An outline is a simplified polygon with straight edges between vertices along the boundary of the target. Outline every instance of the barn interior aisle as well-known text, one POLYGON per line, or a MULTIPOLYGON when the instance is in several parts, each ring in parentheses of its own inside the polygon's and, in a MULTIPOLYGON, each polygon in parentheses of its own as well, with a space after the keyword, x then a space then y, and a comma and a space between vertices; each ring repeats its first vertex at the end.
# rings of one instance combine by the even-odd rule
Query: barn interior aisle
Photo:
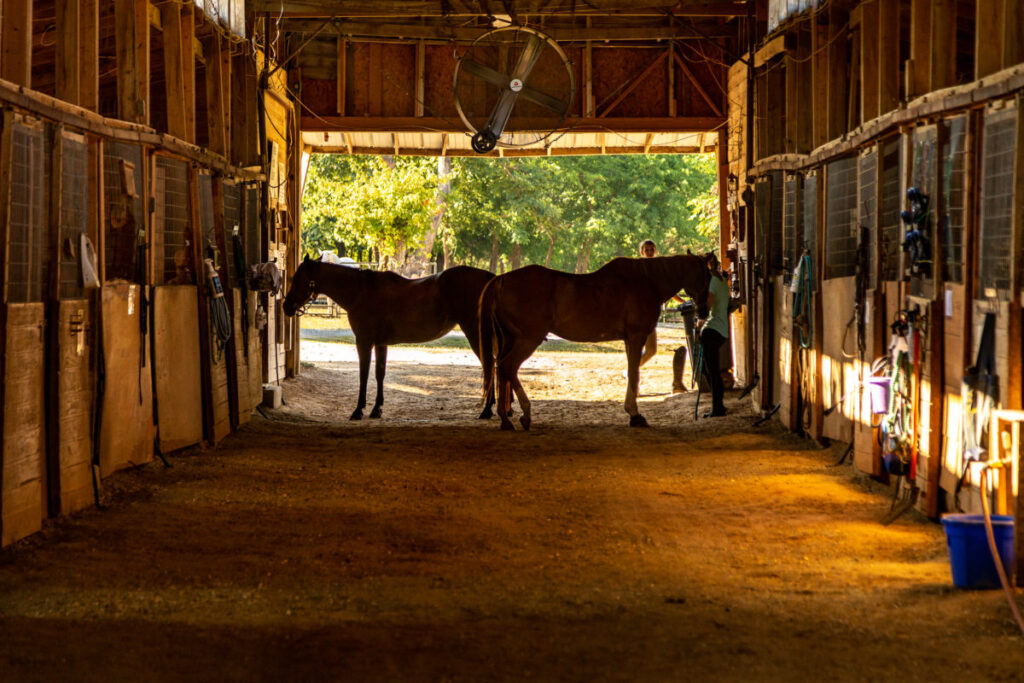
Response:
MULTIPOLYGON (((838 454, 791 435, 778 423, 752 428, 756 414, 733 394, 726 399, 733 413, 719 421, 692 422, 693 395, 646 394, 642 407, 653 429, 627 429, 621 407, 620 355, 540 351, 522 375, 535 402, 533 430, 509 434, 475 418, 479 370, 453 350, 420 350, 453 363, 403 361, 398 347, 389 368, 384 419, 348 422, 357 365, 349 361, 306 362, 302 375, 284 384, 288 406, 253 420, 215 448, 186 450, 171 458, 171 469, 154 462, 105 480, 105 509, 63 518, 0 554, 0 655, 4 680, 582 680, 903 680, 909 671, 920 680, 1019 680, 1024 660, 1010 616, 999 592, 953 590, 942 530, 913 511, 882 527, 890 502, 884 488, 856 475, 850 465, 828 468, 838 454), (566 396, 564 384, 579 387, 577 399, 566 396)), ((640 385, 656 386, 668 368, 654 366, 640 385)))

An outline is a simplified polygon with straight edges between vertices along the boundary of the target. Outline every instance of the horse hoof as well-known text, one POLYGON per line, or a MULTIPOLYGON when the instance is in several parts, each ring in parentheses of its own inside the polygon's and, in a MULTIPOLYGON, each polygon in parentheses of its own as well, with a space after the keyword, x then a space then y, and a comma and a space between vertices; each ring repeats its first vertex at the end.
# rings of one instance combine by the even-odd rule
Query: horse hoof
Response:
POLYGON ((641 414, 636 414, 630 418, 630 427, 638 427, 645 428, 649 426, 645 418, 641 414))
POLYGON ((357 421, 362 419, 363 415, 361 409, 356 409, 351 415, 349 419, 352 421, 357 421))
POLYGON ((514 425, 510 422, 502 422, 499 428, 503 431, 515 431, 514 425))
POLYGON ((377 419, 381 418, 382 414, 382 410, 379 408, 374 408, 371 412, 369 416, 372 419, 377 419))
POLYGON ((524 416, 519 419, 521 425, 522 425, 524 430, 528 431, 530 428, 531 420, 524 416))
POLYGON ((478 419, 490 419, 493 415, 492 409, 489 406, 482 411, 478 417, 478 419))

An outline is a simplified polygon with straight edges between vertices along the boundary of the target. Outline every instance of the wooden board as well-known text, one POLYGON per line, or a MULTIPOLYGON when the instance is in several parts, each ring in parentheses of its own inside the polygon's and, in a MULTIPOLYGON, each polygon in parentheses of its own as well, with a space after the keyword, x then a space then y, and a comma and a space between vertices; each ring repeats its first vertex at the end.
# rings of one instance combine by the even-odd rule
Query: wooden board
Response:
MULTIPOLYGON (((874 420, 871 410, 870 392, 866 389, 858 395, 856 418, 854 424, 854 464, 857 469, 868 474, 876 476, 881 476, 880 449, 873 426, 874 420)), ((872 362, 885 353, 887 340, 882 332, 886 327, 884 297, 882 293, 869 289, 866 294, 865 327, 866 345, 865 362, 861 370, 863 377, 869 376, 872 362)))
MULTIPOLYGON (((237 424, 242 425, 249 421, 251 411, 254 407, 250 396, 249 367, 249 361, 246 355, 245 337, 243 330, 241 290, 233 287, 231 294, 234 300, 233 309, 235 313, 233 317, 233 337, 232 341, 235 345, 237 366, 236 375, 238 403, 238 411, 236 416, 237 424)), ((250 342, 252 334, 250 329, 249 334, 250 342)))
POLYGON ((44 386, 44 305, 40 303, 9 304, 7 310, 5 391, 4 406, 2 490, 0 494, 0 546, 9 544, 39 530, 47 509, 45 485, 44 386))
MULTIPOLYGON (((822 284, 823 310, 823 327, 821 376, 823 405, 826 410, 834 405, 850 389, 854 388, 859 379, 855 362, 844 357, 842 352, 843 336, 853 311, 855 277, 826 279, 822 284)), ((857 400, 847 400, 823 420, 823 437, 849 443, 853 437, 853 421, 856 417, 857 400)), ((846 343, 848 353, 856 353, 856 334, 854 326, 850 330, 846 343)))
POLYGON ((215 349, 216 342, 211 338, 206 346, 206 351, 213 360, 211 371, 212 384, 213 426, 212 440, 215 444, 231 433, 228 389, 227 356, 226 347, 222 352, 215 349))
POLYGON ((157 428, 160 450, 165 453, 199 443, 203 437, 197 287, 193 285, 155 286, 153 297, 154 335, 154 369, 157 406, 157 428))
POLYGON ((119 469, 148 462, 152 459, 155 427, 153 422, 150 363, 148 343, 143 349, 140 337, 139 309, 140 285, 118 283, 104 285, 102 291, 103 348, 105 385, 102 401, 102 415, 100 435, 100 461, 101 475, 106 476, 119 469), (142 353, 146 353, 145 367, 141 367, 142 353))
POLYGON ((248 370, 249 394, 251 403, 250 412, 262 403, 263 369, 261 334, 255 329, 256 311, 258 304, 258 295, 254 292, 250 292, 248 296, 249 317, 250 325, 248 370))
POLYGON ((62 514, 69 514, 93 504, 91 469, 93 450, 92 430, 93 376, 90 368, 92 327, 89 301, 82 299, 70 299, 59 302, 59 414, 60 510, 62 514))

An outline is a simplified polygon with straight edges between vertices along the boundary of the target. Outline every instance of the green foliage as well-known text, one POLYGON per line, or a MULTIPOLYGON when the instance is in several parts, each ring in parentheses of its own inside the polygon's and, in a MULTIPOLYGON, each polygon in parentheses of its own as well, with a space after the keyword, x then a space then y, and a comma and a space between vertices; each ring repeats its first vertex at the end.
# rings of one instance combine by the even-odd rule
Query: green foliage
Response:
MULTIPOLYGON (((451 189, 445 200, 441 235, 435 244, 436 256, 447 246, 453 262, 488 267, 495 249, 507 270, 515 251, 522 255, 520 265, 538 263, 564 270, 593 270, 616 256, 636 256, 639 242, 648 237, 656 241, 661 255, 718 249, 718 198, 714 155, 625 155, 621 156, 529 157, 499 159, 457 158, 452 162, 451 189)), ((423 239, 436 212, 436 195, 439 184, 435 159, 398 158, 392 168, 382 158, 317 155, 312 158, 303 205, 304 243, 309 251, 333 248, 335 240, 380 248, 382 254, 392 254, 399 243, 415 246, 423 239)))
POLYGON ((307 251, 316 254, 322 249, 333 249, 338 239, 350 245, 362 245, 379 249, 381 256, 393 255, 401 242, 410 247, 417 245, 426 232, 436 211, 435 201, 438 179, 433 160, 422 158, 398 158, 392 167, 383 157, 348 157, 337 155, 314 155, 310 162, 303 202, 303 244, 307 251))

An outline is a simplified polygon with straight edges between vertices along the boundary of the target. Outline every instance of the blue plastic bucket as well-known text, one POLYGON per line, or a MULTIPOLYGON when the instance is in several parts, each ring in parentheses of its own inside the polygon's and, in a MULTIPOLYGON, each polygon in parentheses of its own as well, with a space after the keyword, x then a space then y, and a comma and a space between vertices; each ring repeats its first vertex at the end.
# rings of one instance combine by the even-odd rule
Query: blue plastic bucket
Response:
POLYGON ((891 377, 869 377, 866 383, 868 385, 872 414, 883 414, 888 412, 889 408, 889 392, 891 381, 891 377))
MULTIPOLYGON (((984 518, 982 514, 949 514, 943 516, 942 521, 946 534, 949 551, 953 583, 957 587, 971 589, 1000 588, 1000 581, 987 540, 984 518)), ((1014 554, 1014 524, 1012 515, 992 515, 993 535, 1007 577, 1012 573, 1014 554)))

